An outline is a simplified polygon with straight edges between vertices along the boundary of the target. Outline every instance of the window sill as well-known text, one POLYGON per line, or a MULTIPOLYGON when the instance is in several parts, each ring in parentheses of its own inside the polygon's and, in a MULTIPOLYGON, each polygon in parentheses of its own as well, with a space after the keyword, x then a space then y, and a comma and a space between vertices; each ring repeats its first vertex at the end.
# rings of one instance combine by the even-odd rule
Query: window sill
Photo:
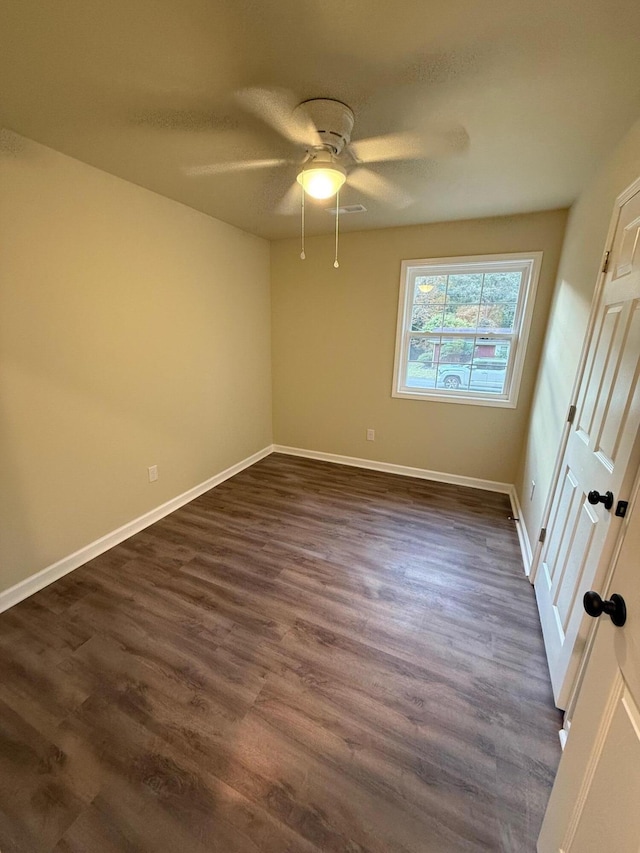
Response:
POLYGON ((392 397, 396 398, 434 402, 447 403, 505 408, 516 408, 517 404, 517 399, 509 399, 502 395, 498 395, 490 397, 482 395, 474 396, 470 393, 460 394, 455 392, 439 391, 438 393, 420 392, 416 392, 415 389, 398 390, 394 389, 392 392, 392 397))

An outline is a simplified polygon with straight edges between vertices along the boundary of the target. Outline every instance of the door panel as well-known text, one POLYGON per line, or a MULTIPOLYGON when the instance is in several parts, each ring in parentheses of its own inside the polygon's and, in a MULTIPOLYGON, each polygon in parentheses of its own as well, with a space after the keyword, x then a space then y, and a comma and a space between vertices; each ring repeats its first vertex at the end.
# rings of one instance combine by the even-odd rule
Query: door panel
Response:
POLYGON ((595 640, 589 657, 564 751, 551 795, 538 842, 538 853, 640 853, 640 573, 637 568, 640 549, 640 503, 639 478, 629 514, 625 520, 626 530, 621 550, 607 590, 597 589, 603 598, 610 598, 614 592, 624 597, 627 608, 627 623, 617 628, 605 614, 595 621, 595 640))
MULTIPOLYGON (((638 363, 634 364, 631 358, 619 360, 615 375, 611 377, 607 402, 608 408, 603 413, 601 419, 601 433, 596 442, 596 450, 600 455, 601 461, 613 470, 621 447, 628 432, 629 417, 633 418, 634 413, 628 410, 628 406, 633 400, 633 392, 639 380, 638 363), (621 417, 617 418, 611 413, 622 412, 621 417)), ((631 306, 631 316, 626 329, 626 338, 622 344, 622 352, 640 349, 640 302, 636 299, 631 306)))
POLYGON ((571 536, 572 532, 569 528, 569 524, 575 513, 574 506, 581 496, 578 490, 578 482, 570 470, 565 470, 564 478, 559 485, 559 492, 555 507, 555 512, 551 519, 541 565, 547 589, 550 592, 554 581, 558 582, 565 570, 567 557, 571 542, 571 536))
POLYGON ((597 310, 582 380, 577 394, 576 415, 567 442, 551 507, 545 542, 541 550, 535 586, 555 700, 558 707, 565 708, 571 692, 590 625, 580 603, 584 592, 603 578, 621 530, 621 519, 615 516, 615 506, 608 512, 601 502, 594 506, 587 501, 589 491, 612 492, 616 500, 626 500, 640 457, 640 449, 635 441, 640 425, 640 253, 638 226, 630 227, 630 223, 640 222, 640 193, 636 194, 620 208, 611 257, 611 269, 605 281, 597 310))
POLYGON ((640 215, 629 221, 623 228, 621 242, 618 265, 615 271, 615 278, 624 277, 628 275, 638 268, 638 260, 640 253, 640 215))
POLYGON ((592 434, 598 399, 601 393, 606 369, 606 362, 612 348, 612 342, 616 334, 620 311, 619 306, 615 306, 613 310, 605 310, 604 315, 601 319, 601 326, 598 330, 592 358, 591 368, 588 372, 588 378, 581 389, 583 398, 578 397, 576 431, 578 435, 587 445, 592 434))
POLYGON ((565 635, 570 628, 570 623, 576 607, 582 611, 582 597, 579 592, 583 585, 584 576, 594 544, 596 526, 598 522, 597 515, 589 504, 583 501, 580 512, 573 516, 575 520, 575 526, 571 536, 568 540, 567 556, 564 570, 555 588, 554 606, 557 607, 559 623, 565 635))
POLYGON ((618 853, 638 853, 640 846, 640 773, 640 711, 627 685, 620 679, 613 687, 610 719, 605 719, 596 740, 596 746, 591 756, 592 776, 586 781, 583 806, 574 817, 574 830, 569 834, 563 847, 564 851, 579 853, 614 850, 618 853), (621 772, 624 767, 630 768, 631 773, 621 772))

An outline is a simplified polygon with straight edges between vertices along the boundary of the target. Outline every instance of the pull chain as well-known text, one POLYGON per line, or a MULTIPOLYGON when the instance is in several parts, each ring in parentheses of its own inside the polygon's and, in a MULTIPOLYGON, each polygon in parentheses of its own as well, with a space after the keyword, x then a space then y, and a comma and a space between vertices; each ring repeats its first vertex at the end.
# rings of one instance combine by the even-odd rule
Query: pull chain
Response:
POLYGON ((339 268, 338 253, 338 245, 339 223, 339 212, 340 208, 339 193, 338 189, 336 196, 336 217, 335 240, 335 253, 334 268, 339 268))
POLYGON ((303 261, 306 257, 305 250, 305 192, 303 187, 301 187, 302 192, 301 201, 301 250, 300 257, 303 261))

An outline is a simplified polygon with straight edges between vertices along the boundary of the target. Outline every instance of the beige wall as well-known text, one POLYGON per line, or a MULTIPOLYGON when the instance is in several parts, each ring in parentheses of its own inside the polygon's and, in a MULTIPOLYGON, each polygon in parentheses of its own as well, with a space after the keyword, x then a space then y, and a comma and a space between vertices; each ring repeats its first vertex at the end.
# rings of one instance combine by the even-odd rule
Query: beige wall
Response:
POLYGON ((299 260, 299 240, 282 240, 271 244, 274 408, 274 441, 279 444, 509 483, 515 480, 566 220, 566 210, 534 214, 343 234, 340 241, 340 269, 333 269, 333 237, 308 238, 305 262, 299 260), (517 409, 509 409, 391 398, 400 266, 402 259, 456 256, 542 250, 544 257, 523 381, 517 409), (366 442, 366 428, 376 429, 376 442, 366 442))
POLYGON ((269 243, 43 147, 16 139, 0 160, 0 590, 11 585, 195 485, 271 443, 269 243), (149 485, 146 466, 159 465, 159 481, 149 485))
POLYGON ((534 540, 541 520, 615 195, 640 174, 640 122, 603 165, 571 212, 541 360, 540 356, 566 219, 564 211, 345 234, 341 239, 341 268, 333 270, 332 237, 309 238, 305 263, 299 260, 298 240, 279 240, 271 246, 272 312, 269 316, 269 247, 266 242, 19 137, 0 158, 0 498, 0 589, 6 588, 271 443, 271 347, 273 351, 274 441, 281 444, 517 484, 527 529, 534 540), (390 397, 401 259, 542 250, 544 260, 520 399, 516 410, 397 399, 390 397), (161 479, 149 485, 146 466, 157 463, 161 479), (376 429, 376 442, 366 442, 366 428, 376 429), (530 480, 537 482, 534 500, 529 500, 530 480))
POLYGON ((537 540, 551 481, 557 450, 561 440, 591 305, 592 296, 598 277, 615 198, 640 175, 640 120, 633 127, 602 165, 571 210, 554 295, 529 425, 516 484, 522 506, 522 513, 533 547, 537 540), (533 500, 529 499, 531 479, 537 483, 533 500))

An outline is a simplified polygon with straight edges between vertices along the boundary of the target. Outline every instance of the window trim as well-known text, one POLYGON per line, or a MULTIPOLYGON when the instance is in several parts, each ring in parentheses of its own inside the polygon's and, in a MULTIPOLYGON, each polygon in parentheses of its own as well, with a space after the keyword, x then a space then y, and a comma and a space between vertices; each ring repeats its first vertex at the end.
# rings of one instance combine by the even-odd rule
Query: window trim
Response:
MULTIPOLYGON (((402 261, 401 268, 392 391, 392 397, 417 400, 508 408, 516 408, 519 394, 543 255, 541 251, 442 258, 415 259, 402 261), (403 385, 404 368, 408 361, 409 339, 417 334, 411 331, 411 311, 413 304, 413 282, 416 275, 433 274, 443 273, 454 274, 457 270, 467 272, 473 264, 475 272, 494 271, 496 266, 508 271, 510 267, 523 268, 525 288, 524 300, 519 304, 514 321, 514 331, 508 334, 495 334, 496 338, 512 340, 514 355, 510 357, 505 382, 505 393, 501 395, 478 391, 461 391, 445 389, 427 389, 420 391, 403 385)), ((453 337, 470 336, 470 330, 462 329, 458 332, 443 334, 453 337)), ((431 333, 416 333, 427 337, 431 333)), ((489 338, 492 334, 482 335, 489 338)))

